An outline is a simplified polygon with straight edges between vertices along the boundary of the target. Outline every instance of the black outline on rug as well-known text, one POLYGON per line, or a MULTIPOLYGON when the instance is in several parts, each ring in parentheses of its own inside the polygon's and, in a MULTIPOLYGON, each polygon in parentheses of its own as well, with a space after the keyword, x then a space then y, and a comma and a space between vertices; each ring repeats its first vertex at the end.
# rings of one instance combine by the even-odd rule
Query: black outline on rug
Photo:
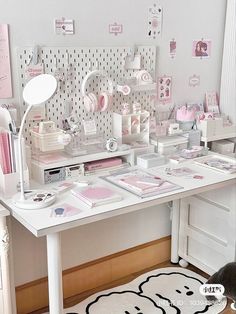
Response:
MULTIPOLYGON (((193 279, 197 281, 202 284, 204 283, 201 280, 191 276, 185 274, 180 272, 171 272, 169 273, 159 273, 156 275, 152 275, 147 277, 145 281, 142 282, 139 286, 140 293, 143 293, 142 286, 143 285, 149 281, 149 279, 153 278, 154 277, 158 277, 162 275, 170 275, 174 274, 183 275, 185 277, 193 279)), ((181 312, 181 310, 177 307, 173 305, 170 299, 166 298, 159 294, 158 295, 160 298, 168 301, 171 307, 175 308, 177 311, 177 313, 175 314, 180 314, 181 312)), ((205 309, 204 309, 201 311, 194 312, 193 314, 197 314, 204 313, 208 311, 209 307, 211 307, 213 304, 209 305, 206 305, 205 309)))
MULTIPOLYGON (((96 297, 96 299, 88 304, 87 305, 85 310, 87 314, 89 314, 89 309, 93 304, 97 303, 99 299, 103 297, 107 297, 114 294, 118 294, 131 293, 138 295, 139 297, 143 297, 151 301, 155 307, 160 309, 161 310, 163 314, 168 314, 164 309, 156 304, 156 302, 149 297, 143 294, 142 295, 143 291, 142 286, 146 283, 152 278, 156 278, 162 275, 171 275, 175 274, 184 276, 184 277, 193 279, 197 281, 201 284, 204 284, 201 280, 191 276, 185 274, 181 272, 172 272, 168 273, 159 273, 155 275, 148 276, 145 280, 138 285, 139 292, 133 291, 134 290, 114 291, 106 294, 102 294, 96 297)), ((176 309, 176 314, 181 314, 181 310, 177 306, 173 305, 170 299, 166 298, 159 294, 156 294, 158 297, 164 300, 168 301, 169 305, 175 309, 176 309)), ((206 305, 205 309, 201 311, 194 312, 193 314, 197 314, 206 313, 213 304, 209 304, 211 305, 206 305)))

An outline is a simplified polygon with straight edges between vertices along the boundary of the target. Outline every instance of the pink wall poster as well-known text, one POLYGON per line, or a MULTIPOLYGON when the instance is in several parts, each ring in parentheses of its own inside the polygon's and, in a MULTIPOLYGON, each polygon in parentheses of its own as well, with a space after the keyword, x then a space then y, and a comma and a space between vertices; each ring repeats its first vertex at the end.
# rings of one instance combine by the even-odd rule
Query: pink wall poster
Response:
POLYGON ((171 96, 172 90, 172 77, 170 76, 161 76, 163 77, 159 77, 158 82, 158 99, 160 103, 166 104, 171 102, 172 94, 171 96))
POLYGON ((0 98, 11 98, 12 96, 12 91, 11 72, 10 60, 9 47, 8 26, 7 24, 0 24, 0 98))

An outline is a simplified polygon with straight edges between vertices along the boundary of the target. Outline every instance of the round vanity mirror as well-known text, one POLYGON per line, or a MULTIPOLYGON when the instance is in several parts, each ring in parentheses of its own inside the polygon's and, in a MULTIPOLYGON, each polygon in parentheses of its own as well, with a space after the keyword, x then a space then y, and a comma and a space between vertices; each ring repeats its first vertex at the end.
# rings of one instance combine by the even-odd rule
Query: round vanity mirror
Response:
POLYGON ((43 103, 52 97, 55 92, 57 88, 57 81, 55 77, 53 75, 49 74, 42 74, 33 78, 28 82, 24 88, 23 93, 23 98, 26 103, 30 105, 38 105, 43 103))

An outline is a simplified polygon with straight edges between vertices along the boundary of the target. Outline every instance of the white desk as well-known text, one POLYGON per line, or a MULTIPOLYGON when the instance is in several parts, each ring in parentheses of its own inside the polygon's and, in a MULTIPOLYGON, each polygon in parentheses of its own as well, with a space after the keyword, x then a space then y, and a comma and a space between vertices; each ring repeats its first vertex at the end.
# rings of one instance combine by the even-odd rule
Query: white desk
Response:
MULTIPOLYGON (((2 199, 3 205, 10 210, 12 215, 33 234, 37 237, 46 236, 47 240, 47 252, 49 292, 49 300, 50 314, 63 314, 63 308, 62 277, 60 238, 60 232, 66 230, 93 222, 153 206, 171 201, 173 201, 172 236, 171 262, 178 263, 179 219, 180 211, 179 204, 179 200, 183 198, 236 183, 236 174, 225 174, 209 169, 200 166, 190 162, 183 164, 194 170, 205 178, 199 180, 180 177, 168 176, 164 170, 170 165, 149 169, 152 173, 156 173, 165 178, 183 187, 183 189, 160 195, 142 199, 120 188, 113 186, 120 193, 125 197, 122 201, 97 207, 91 209, 86 206, 69 192, 64 193, 58 196, 57 202, 52 206, 48 208, 37 210, 22 210, 14 207, 10 199, 2 199), (52 208, 56 208, 63 203, 67 203, 82 209, 82 212, 74 216, 57 218, 50 216, 52 208)), ((176 168, 181 166, 171 164, 172 168, 176 168)))

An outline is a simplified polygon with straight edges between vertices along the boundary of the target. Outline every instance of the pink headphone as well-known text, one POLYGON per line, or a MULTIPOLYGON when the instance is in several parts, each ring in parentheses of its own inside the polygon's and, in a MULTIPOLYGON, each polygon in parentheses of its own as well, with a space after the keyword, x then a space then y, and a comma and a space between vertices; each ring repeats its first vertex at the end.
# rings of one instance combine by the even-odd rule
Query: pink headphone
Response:
POLYGON ((105 72, 98 70, 93 70, 95 71, 90 71, 84 78, 81 85, 81 93, 83 97, 84 103, 85 108, 87 112, 95 112, 99 111, 103 112, 109 109, 110 106, 112 102, 113 84, 111 80, 105 72), (107 79, 108 83, 108 91, 102 91, 97 98, 94 93, 88 92, 90 93, 86 92, 87 85, 90 79, 96 77, 102 77, 107 79))

